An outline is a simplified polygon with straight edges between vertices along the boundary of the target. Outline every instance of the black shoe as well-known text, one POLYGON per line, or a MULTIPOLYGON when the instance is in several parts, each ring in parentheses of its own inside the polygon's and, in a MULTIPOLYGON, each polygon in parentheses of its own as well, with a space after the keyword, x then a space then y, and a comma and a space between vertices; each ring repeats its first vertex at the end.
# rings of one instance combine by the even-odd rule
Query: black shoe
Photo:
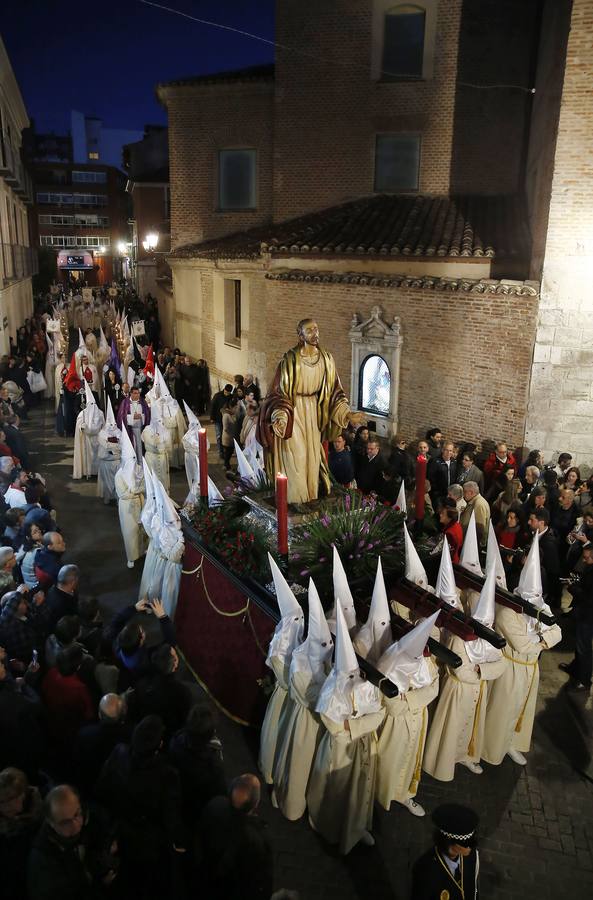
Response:
POLYGON ((559 663, 558 668, 567 674, 572 678, 573 677, 572 666, 570 663, 559 663))
POLYGON ((566 689, 572 692, 589 692, 591 688, 591 685, 586 685, 579 681, 574 679, 566 685, 566 689))

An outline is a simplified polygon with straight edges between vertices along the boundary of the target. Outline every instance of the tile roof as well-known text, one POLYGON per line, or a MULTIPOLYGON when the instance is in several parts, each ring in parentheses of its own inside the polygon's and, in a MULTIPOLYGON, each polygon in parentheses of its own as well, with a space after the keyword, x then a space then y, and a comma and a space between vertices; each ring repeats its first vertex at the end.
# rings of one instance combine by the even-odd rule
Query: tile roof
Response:
POLYGON ((523 201, 516 196, 469 197, 409 196, 374 195, 281 223, 264 226, 205 242, 180 247, 171 256, 179 258, 257 258, 264 252, 279 255, 414 257, 456 257, 465 258, 524 257, 529 253, 530 239, 523 201))
POLYGON ((484 295, 493 294, 501 295, 539 296, 540 282, 527 280, 454 278, 425 275, 416 276, 401 274, 390 275, 353 272, 349 273, 290 269, 265 273, 265 278, 274 281, 325 284, 346 284, 387 288, 425 289, 448 292, 459 292, 484 295))
POLYGON ((274 75, 275 67, 273 63, 238 69, 187 77, 161 83, 157 85, 157 89, 163 87, 208 84, 247 81, 270 81, 274 79, 274 75))

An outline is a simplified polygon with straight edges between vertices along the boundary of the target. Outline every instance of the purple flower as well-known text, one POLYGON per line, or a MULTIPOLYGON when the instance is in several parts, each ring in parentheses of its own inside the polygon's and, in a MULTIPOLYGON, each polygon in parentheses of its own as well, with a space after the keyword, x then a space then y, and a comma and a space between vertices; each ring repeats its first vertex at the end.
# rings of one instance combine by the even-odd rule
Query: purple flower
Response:
POLYGON ((365 545, 365 544, 364 540, 360 540, 357 545, 357 548, 360 549, 364 547, 365 545))
POLYGON ((301 559, 301 555, 297 553, 293 553, 292 556, 293 560, 299 560, 301 559))
POLYGON ((300 576, 303 577, 309 575, 309 570, 307 569, 305 569, 300 572, 300 576))
POLYGON ((353 554, 349 554, 348 558, 351 559, 353 559, 353 557, 354 559, 353 554))
POLYGON ((344 500, 344 507, 347 512, 349 512, 351 508, 351 495, 347 494, 344 500))
POLYGON ((320 563, 322 563, 326 561, 326 557, 320 557, 319 560, 320 563))

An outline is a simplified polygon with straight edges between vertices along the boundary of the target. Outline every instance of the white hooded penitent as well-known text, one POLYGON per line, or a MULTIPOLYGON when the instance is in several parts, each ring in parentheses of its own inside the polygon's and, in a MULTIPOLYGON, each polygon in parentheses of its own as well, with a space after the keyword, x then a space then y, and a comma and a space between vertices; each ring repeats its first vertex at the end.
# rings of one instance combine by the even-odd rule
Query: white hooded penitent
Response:
MULTIPOLYGON (((496 574, 493 566, 487 572, 486 579, 471 614, 474 620, 492 629, 495 617, 495 604, 496 574)), ((473 664, 478 665, 482 663, 493 662, 501 658, 502 651, 492 645, 482 637, 475 640, 465 642, 465 649, 468 657, 473 664)))
POLYGON ((429 587, 427 574, 421 562, 414 544, 411 538, 406 523, 403 524, 404 534, 405 558, 405 578, 414 584, 426 590, 429 587))
POLYGON ((457 591, 454 573, 447 539, 445 537, 443 544, 441 555, 441 559, 435 586, 435 594, 449 605, 461 610, 462 608, 457 591))
POLYGON ((289 660, 295 647, 302 642, 304 627, 304 613, 294 594, 272 556, 268 552, 268 559, 271 570, 281 618, 277 625, 269 646, 266 664, 272 667, 270 661, 272 657, 278 657, 285 661, 289 660))
POLYGON ((506 574, 504 568, 496 535, 491 521, 490 520, 487 543, 486 572, 493 566, 496 574, 496 583, 502 589, 507 590, 506 574))
POLYGON ((460 566, 470 572, 480 577, 485 577, 481 567, 477 535, 475 516, 475 512, 473 510, 468 525, 464 540, 460 558, 460 566))
POLYGON ((293 652, 291 666, 291 671, 301 671, 310 673, 314 681, 318 683, 324 680, 327 674, 327 668, 330 662, 333 650, 333 642, 317 590, 312 579, 310 578, 308 592, 308 624, 307 637, 293 652))
POLYGON ((337 723, 342 723, 347 719, 379 711, 381 707, 379 692, 375 686, 361 677, 357 660, 341 605, 337 603, 336 608, 336 635, 334 664, 321 689, 315 710, 337 723))
POLYGON ((377 666, 380 672, 397 686, 399 691, 404 693, 411 688, 416 689, 429 685, 432 681, 432 675, 429 664, 429 660, 423 654, 432 630, 439 615, 439 610, 427 618, 419 622, 409 631, 387 649, 378 661, 377 666))
POLYGON ((137 460, 136 453, 128 434, 127 430, 123 427, 121 441, 121 462, 120 469, 123 473, 126 483, 130 486, 136 487, 139 481, 139 468, 137 464, 137 460))
POLYGON ((371 603, 366 623, 359 629, 354 640, 357 652, 374 665, 393 640, 390 619, 390 609, 388 603, 380 556, 377 561, 377 567, 371 603))
POLYGON ((333 572, 334 604, 331 615, 328 619, 328 623, 330 627, 335 629, 336 617, 336 607, 340 602, 348 628, 351 633, 357 626, 354 602, 343 566, 338 552, 335 546, 333 546, 333 572))

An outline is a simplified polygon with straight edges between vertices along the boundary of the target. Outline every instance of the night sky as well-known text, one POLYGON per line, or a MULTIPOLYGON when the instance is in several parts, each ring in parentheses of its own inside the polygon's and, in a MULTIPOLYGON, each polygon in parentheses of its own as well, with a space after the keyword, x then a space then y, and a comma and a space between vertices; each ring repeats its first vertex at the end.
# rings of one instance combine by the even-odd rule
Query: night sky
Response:
MULTIPOLYGON (((273 62, 273 46, 228 31, 192 22, 179 16, 143 5, 139 0, 101 0, 88 4, 66 0, 2 0, 2 36, 29 114, 39 132, 66 133, 69 129, 71 108, 102 118, 106 127, 141 129, 147 123, 166 124, 166 112, 156 100, 154 90, 156 83, 181 77, 273 62)), ((163 4, 195 16, 238 28, 274 40, 274 0, 162 0, 163 4)))

